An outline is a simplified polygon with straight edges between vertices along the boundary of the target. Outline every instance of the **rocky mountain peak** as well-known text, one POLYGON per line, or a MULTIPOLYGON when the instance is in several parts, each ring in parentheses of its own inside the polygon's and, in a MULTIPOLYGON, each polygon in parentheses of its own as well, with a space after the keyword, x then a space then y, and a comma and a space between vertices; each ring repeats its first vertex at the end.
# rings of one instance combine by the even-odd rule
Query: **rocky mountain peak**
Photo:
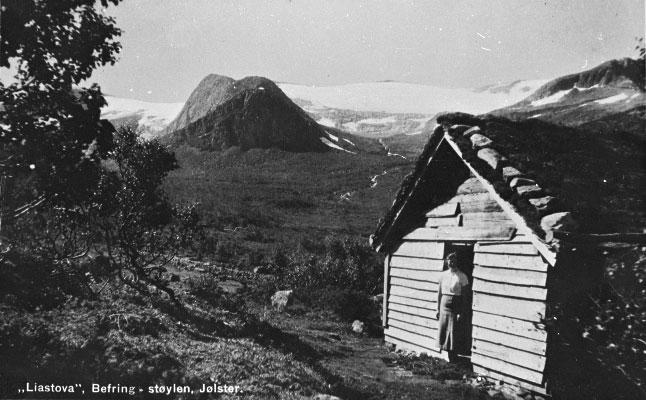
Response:
POLYGON ((252 76, 237 80, 213 74, 204 78, 190 96, 180 114, 168 127, 169 141, 176 144, 186 144, 207 150, 222 150, 236 145, 243 149, 276 147, 283 150, 300 152, 329 150, 322 139, 329 138, 325 130, 288 98, 274 82, 264 77, 252 76))

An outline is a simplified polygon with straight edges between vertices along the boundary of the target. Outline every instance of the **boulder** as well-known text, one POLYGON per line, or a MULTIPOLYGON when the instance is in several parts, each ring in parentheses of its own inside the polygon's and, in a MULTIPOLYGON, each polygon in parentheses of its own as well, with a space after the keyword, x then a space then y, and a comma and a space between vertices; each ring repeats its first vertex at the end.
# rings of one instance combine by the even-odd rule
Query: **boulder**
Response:
POLYGON ((472 144, 473 149, 481 149, 489 146, 493 144, 493 141, 487 137, 481 134, 477 133, 474 134, 470 136, 470 140, 472 144))
POLYGON ((225 293, 234 295, 239 293, 246 286, 242 283, 234 280, 225 280, 223 281, 218 283, 218 287, 222 289, 225 293))
POLYGON ((515 188, 516 191, 520 197, 526 199, 539 197, 543 195, 543 190, 539 185, 533 184, 534 185, 519 186, 515 188))
POLYGON ((485 148, 477 151, 477 157, 486 162, 492 169, 497 170, 501 169, 503 163, 507 161, 507 159, 495 150, 491 148, 485 148))
POLYGON ((463 136, 468 138, 469 137, 477 133, 481 133, 481 130, 479 126, 474 126, 464 132, 463 135, 463 136))
POLYGON ((365 329, 365 325, 362 321, 356 320, 352 323, 352 331, 357 334, 361 334, 363 333, 365 329))
POLYGON ((531 179, 520 177, 513 177, 509 183, 509 185, 512 189, 521 186, 527 186, 536 185, 535 181, 531 179))
POLYGON ((557 198, 550 196, 543 196, 545 197, 532 198, 528 200, 532 206, 534 206, 540 216, 551 214, 558 211, 561 205, 557 198))
POLYGON ((576 231, 578 228, 578 224, 569 212, 559 212, 544 216, 541 220, 541 227, 545 232, 557 230, 572 231, 576 231))
POLYGON ((293 290, 284 290, 278 291, 271 297, 271 304, 273 308, 281 312, 288 306, 292 304, 293 300, 293 290))
POLYGON ((508 183, 514 178, 523 176, 523 174, 517 169, 513 167, 509 166, 506 166, 502 168, 502 175, 504 180, 508 183))

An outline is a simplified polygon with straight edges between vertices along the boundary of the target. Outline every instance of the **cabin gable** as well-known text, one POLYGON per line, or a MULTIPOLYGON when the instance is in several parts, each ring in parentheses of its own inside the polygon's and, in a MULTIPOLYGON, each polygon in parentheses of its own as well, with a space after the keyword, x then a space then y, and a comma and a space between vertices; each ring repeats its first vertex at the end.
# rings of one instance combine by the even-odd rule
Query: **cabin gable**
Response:
POLYGON ((438 283, 445 255, 461 246, 467 248, 472 268, 470 272, 472 287, 472 313, 469 319, 471 339, 471 360, 475 372, 522 386, 538 392, 545 392, 545 371, 548 336, 541 323, 547 312, 549 263, 543 258, 531 239, 532 232, 524 226, 518 226, 486 186, 447 144, 445 153, 440 153, 444 145, 440 144, 437 152, 442 155, 430 163, 422 185, 411 195, 406 210, 402 210, 397 233, 400 239, 389 249, 386 257, 384 291, 384 330, 385 340, 401 348, 446 358, 446 352, 440 352, 437 346, 438 322, 436 318, 438 283), (432 191, 441 187, 441 192, 432 191))

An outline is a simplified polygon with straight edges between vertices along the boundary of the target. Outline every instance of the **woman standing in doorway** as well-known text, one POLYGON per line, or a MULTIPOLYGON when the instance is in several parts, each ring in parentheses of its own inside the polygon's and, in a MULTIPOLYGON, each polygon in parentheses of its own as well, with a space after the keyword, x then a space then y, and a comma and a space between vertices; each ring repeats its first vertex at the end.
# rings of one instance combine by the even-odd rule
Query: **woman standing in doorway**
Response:
POLYGON ((457 253, 450 253, 445 258, 444 262, 446 270, 442 272, 439 280, 438 299, 438 312, 436 316, 439 324, 438 345, 440 351, 446 350, 451 361, 455 360, 458 353, 461 349, 465 336, 460 322, 465 312, 464 308, 466 303, 464 299, 467 294, 469 282, 466 274, 459 269, 457 253))

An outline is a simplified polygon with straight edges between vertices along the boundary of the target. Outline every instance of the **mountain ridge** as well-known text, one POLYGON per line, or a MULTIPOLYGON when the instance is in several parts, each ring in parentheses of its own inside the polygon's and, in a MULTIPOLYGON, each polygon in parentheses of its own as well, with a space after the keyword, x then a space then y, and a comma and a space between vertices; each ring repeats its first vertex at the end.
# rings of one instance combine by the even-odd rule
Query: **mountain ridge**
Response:
POLYGON ((246 77, 236 81, 231 78, 210 74, 194 90, 179 115, 166 129, 168 135, 163 139, 170 144, 187 144, 205 150, 223 150, 236 145, 243 149, 276 147, 283 150, 297 152, 322 152, 330 150, 329 137, 323 128, 286 96, 275 83, 266 78, 256 76, 246 77))
POLYGON ((645 73, 643 61, 627 58, 609 60, 598 65, 588 70, 563 76, 552 80, 536 90, 533 94, 522 101, 534 101, 554 94, 557 92, 570 89, 588 89, 596 85, 603 86, 637 90, 644 92, 646 90, 644 84, 645 73))
POLYGON ((580 126, 598 130, 625 119, 620 125, 624 128, 643 136, 646 123, 642 109, 646 103, 645 72, 645 65, 643 61, 629 58, 623 58, 604 62, 588 70, 566 75, 553 79, 539 88, 531 95, 514 105, 491 111, 487 114, 506 117, 515 120, 535 118, 554 123, 575 127, 580 126))

